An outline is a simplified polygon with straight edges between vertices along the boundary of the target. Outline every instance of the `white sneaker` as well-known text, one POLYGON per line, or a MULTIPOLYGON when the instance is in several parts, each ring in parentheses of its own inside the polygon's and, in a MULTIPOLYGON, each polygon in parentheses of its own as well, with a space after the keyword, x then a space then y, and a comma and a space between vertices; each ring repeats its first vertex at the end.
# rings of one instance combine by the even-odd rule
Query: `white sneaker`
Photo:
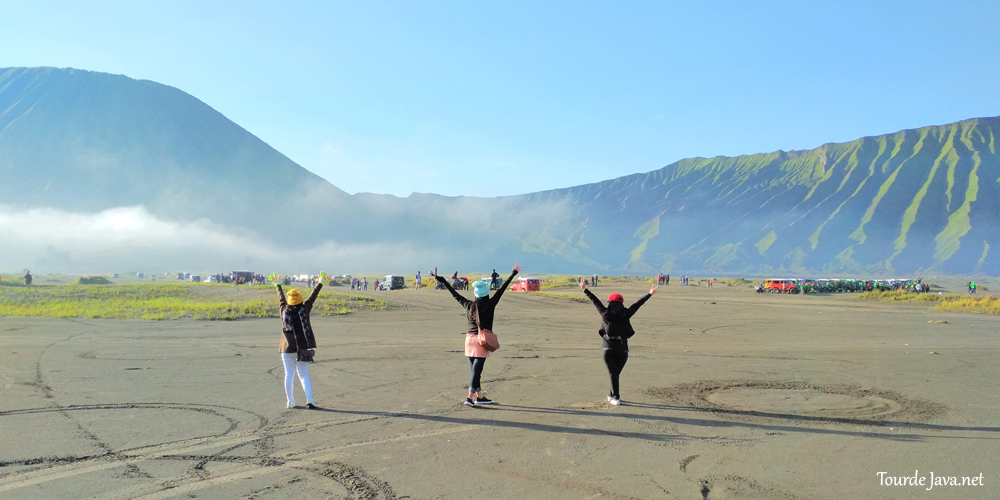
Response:
POLYGON ((289 409, 293 409, 295 406, 295 402, 293 401, 289 401, 287 404, 287 408, 289 409))
POLYGON ((617 406, 620 404, 620 400, 609 396, 609 404, 613 406, 617 406))

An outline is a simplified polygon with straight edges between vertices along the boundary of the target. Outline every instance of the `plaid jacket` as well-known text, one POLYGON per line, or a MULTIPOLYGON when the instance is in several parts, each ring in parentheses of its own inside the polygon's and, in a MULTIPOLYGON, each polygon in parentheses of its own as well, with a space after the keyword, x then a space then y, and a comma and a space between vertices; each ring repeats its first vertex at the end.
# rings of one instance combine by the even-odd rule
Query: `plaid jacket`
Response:
POLYGON ((313 290, 309 297, 301 305, 289 306, 283 290, 280 285, 277 285, 280 304, 279 309, 282 322, 282 335, 279 345, 279 353, 296 353, 300 346, 307 349, 313 349, 317 347, 310 320, 310 312, 322 286, 321 282, 313 290))

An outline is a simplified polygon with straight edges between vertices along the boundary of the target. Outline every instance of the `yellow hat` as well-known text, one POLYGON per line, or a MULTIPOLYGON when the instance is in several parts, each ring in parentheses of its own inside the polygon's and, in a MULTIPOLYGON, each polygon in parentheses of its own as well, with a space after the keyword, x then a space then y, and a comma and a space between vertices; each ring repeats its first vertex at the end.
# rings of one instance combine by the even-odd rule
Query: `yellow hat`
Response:
POLYGON ((301 304, 303 300, 302 294, 296 289, 290 289, 287 293, 287 301, 289 305, 293 306, 301 304))

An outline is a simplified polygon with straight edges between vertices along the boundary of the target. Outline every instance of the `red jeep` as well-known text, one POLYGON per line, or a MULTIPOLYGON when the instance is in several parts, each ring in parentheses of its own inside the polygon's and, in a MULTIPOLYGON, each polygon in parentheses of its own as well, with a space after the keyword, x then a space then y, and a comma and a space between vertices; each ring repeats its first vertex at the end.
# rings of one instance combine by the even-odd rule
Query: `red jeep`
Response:
POLYGON ((536 292, 540 291, 540 280, 536 278, 519 278, 516 283, 512 284, 510 288, 511 291, 536 292))
POLYGON ((770 292, 775 293, 799 293, 799 289, 797 280, 791 279, 767 279, 765 283, 765 289, 770 292))

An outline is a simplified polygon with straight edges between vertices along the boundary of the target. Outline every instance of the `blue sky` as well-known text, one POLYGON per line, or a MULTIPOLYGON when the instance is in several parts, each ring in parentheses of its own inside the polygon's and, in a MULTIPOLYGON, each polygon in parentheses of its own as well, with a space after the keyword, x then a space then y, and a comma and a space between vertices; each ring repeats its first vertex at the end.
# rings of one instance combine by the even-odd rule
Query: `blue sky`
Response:
POLYGON ((378 192, 405 196, 412 192, 488 196, 566 187, 660 168, 679 159, 811 148, 827 143, 1000 113, 1000 37, 996 37, 1000 1, 821 2, 800 1, 596 2, 291 2, 291 6, 260 2, 61 2, 0 0, 0 66, 70 67, 121 74, 174 86, 199 98, 308 169, 348 192, 378 192))

